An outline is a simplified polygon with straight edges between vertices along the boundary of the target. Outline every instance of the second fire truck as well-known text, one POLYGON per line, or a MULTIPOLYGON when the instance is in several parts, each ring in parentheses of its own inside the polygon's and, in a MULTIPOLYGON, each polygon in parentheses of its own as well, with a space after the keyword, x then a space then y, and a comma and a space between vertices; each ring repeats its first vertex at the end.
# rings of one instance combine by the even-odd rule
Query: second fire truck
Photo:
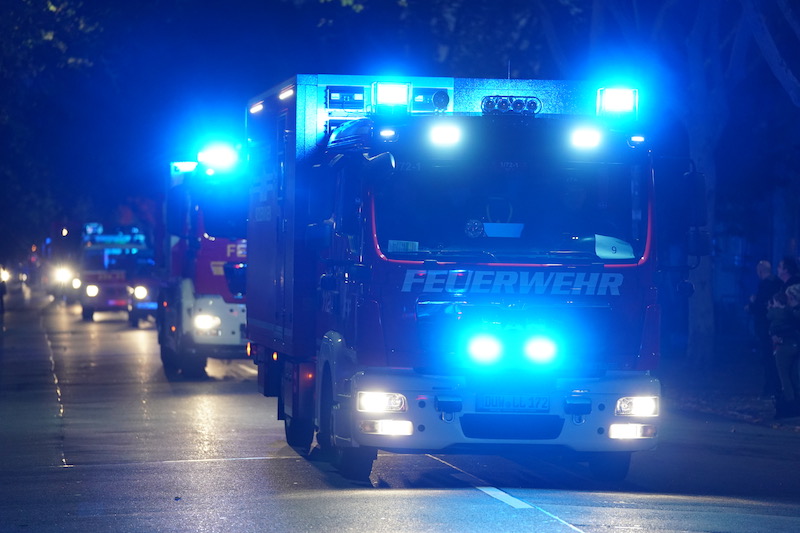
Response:
POLYGON ((177 162, 172 164, 164 212, 164 247, 165 281, 162 288, 156 317, 162 362, 167 370, 181 371, 186 375, 203 375, 208 357, 227 358, 245 358, 246 338, 245 330, 246 308, 244 277, 247 264, 246 222, 247 216, 246 188, 236 165, 237 154, 234 149, 223 145, 215 145, 203 151, 196 162, 177 162))

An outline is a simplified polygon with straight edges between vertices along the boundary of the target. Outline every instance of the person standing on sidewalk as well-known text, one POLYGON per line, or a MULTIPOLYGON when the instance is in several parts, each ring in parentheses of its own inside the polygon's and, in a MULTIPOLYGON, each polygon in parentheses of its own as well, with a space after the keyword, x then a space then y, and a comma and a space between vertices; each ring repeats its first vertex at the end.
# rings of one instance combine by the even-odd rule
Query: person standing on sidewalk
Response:
POLYGON ((785 292, 778 292, 772 300, 768 313, 770 324, 770 331, 774 345, 774 361, 781 388, 780 392, 775 398, 776 418, 780 419, 789 417, 800 416, 800 387, 796 375, 797 362, 800 355, 800 284, 795 284, 788 287, 785 292))
POLYGON ((754 332, 757 342, 757 355, 764 372, 764 383, 761 396, 768 397, 776 397, 780 392, 781 388, 774 360, 772 339, 769 330, 769 320, 767 316, 768 305, 773 296, 781 289, 783 282, 774 275, 769 261, 763 260, 756 265, 756 271, 759 281, 756 293, 752 295, 746 309, 753 317, 754 332))
POLYGON ((800 264, 795 257, 787 255, 783 257, 778 264, 777 271, 778 277, 783 283, 782 291, 785 291, 790 285, 800 284, 800 264))

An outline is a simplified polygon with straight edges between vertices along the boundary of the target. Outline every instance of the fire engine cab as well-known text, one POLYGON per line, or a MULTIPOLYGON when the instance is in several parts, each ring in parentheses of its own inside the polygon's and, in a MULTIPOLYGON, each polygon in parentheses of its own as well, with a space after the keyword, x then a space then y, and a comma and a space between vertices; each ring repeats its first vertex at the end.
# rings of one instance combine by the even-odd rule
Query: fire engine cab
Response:
POLYGON ((277 396, 288 443, 306 450, 315 442, 345 476, 368 477, 378 449, 400 452, 497 453, 522 447, 532 453, 559 451, 587 462, 595 476, 618 480, 628 475, 631 453, 656 447, 661 406, 659 381, 650 374, 659 358, 659 307, 655 278, 654 156, 637 122, 638 91, 631 88, 562 81, 323 75, 298 75, 249 101, 247 129, 251 187, 248 238, 248 336, 262 394, 277 396))
POLYGON ((181 371, 185 375, 203 376, 208 357, 228 359, 246 357, 246 304, 244 280, 247 262, 246 226, 247 208, 247 188, 236 165, 238 155, 233 147, 214 143, 199 154, 198 161, 172 162, 164 209, 164 226, 165 232, 163 258, 166 276, 162 286, 156 318, 162 362, 167 371, 181 371))
POLYGON ((135 227, 128 227, 107 231, 101 223, 88 223, 83 229, 79 276, 72 281, 82 307, 82 318, 86 321, 92 321, 96 311, 127 311, 132 325, 138 325, 139 319, 154 311, 155 306, 144 307, 150 305, 144 301, 147 292, 145 286, 151 278, 154 265, 153 251, 144 234, 135 227))

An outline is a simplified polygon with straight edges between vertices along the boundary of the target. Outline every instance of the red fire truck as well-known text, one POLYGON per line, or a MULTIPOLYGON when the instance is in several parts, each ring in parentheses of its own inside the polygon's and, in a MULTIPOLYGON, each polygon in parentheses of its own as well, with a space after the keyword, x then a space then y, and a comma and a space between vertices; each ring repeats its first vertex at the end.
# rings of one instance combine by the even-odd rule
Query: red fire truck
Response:
POLYGON ((181 371, 185 375, 203 375, 208 357, 227 358, 246 358, 246 341, 245 332, 246 308, 244 279, 247 261, 246 229, 247 209, 247 189, 236 166, 237 155, 234 149, 223 145, 214 145, 201 152, 197 162, 172 162, 169 186, 165 203, 165 248, 163 252, 166 275, 160 294, 156 318, 162 362, 168 371, 181 371))
POLYGON ((660 384, 650 373, 659 359, 659 306, 655 281, 654 157, 637 124, 637 90, 560 81, 326 75, 299 75, 250 100, 247 126, 251 188, 247 289, 249 350, 258 369, 260 392, 276 397, 288 444, 307 450, 315 442, 344 476, 368 477, 378 449, 400 452, 495 453, 522 447, 533 453, 560 451, 587 463, 598 478, 619 480, 627 475, 632 452, 655 448, 659 428, 660 384))

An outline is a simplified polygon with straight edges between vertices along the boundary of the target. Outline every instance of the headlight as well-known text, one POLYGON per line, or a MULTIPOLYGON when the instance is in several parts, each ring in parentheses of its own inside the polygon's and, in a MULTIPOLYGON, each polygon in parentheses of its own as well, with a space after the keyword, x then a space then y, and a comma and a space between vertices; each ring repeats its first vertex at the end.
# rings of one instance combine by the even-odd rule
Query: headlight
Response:
POLYGON ((652 396, 643 396, 641 397, 624 397, 617 400, 615 411, 615 415, 620 416, 627 416, 650 417, 658 416, 659 412, 659 401, 658 397, 652 396))
POLYGON ((145 299, 148 295, 148 291, 146 287, 142 286, 136 286, 133 291, 133 294, 136 299, 141 300, 145 299))
POLYGON ((55 270, 54 277, 55 281, 59 283, 67 283, 72 279, 73 275, 72 271, 66 267, 60 267, 55 270))
POLYGON ((406 420, 365 420, 360 422, 360 429, 362 433, 376 435, 399 436, 409 436, 413 434, 413 422, 406 420))
POLYGON ((73 278, 72 282, 71 284, 73 289, 78 290, 76 289, 80 289, 82 283, 80 279, 78 278, 73 278))
POLYGON ((609 428, 609 438, 617 440, 643 439, 654 438, 657 436, 657 429, 655 425, 637 424, 611 424, 609 428))
POLYGON ((400 393, 371 392, 359 391, 358 396, 357 408, 359 412, 370 412, 374 413, 381 412, 403 412, 407 410, 407 404, 406 397, 400 393))
POLYGON ((86 288, 86 295, 91 298, 96 297, 99 293, 99 287, 96 285, 87 285, 86 288))
POLYGON ((2 269, 0 272, 0 281, 5 282, 9 281, 10 277, 10 274, 8 270, 2 269))
POLYGON ((205 314, 199 314, 194 317, 193 322, 195 328, 199 330, 203 330, 205 331, 215 329, 221 327, 221 319, 217 316, 205 314))

